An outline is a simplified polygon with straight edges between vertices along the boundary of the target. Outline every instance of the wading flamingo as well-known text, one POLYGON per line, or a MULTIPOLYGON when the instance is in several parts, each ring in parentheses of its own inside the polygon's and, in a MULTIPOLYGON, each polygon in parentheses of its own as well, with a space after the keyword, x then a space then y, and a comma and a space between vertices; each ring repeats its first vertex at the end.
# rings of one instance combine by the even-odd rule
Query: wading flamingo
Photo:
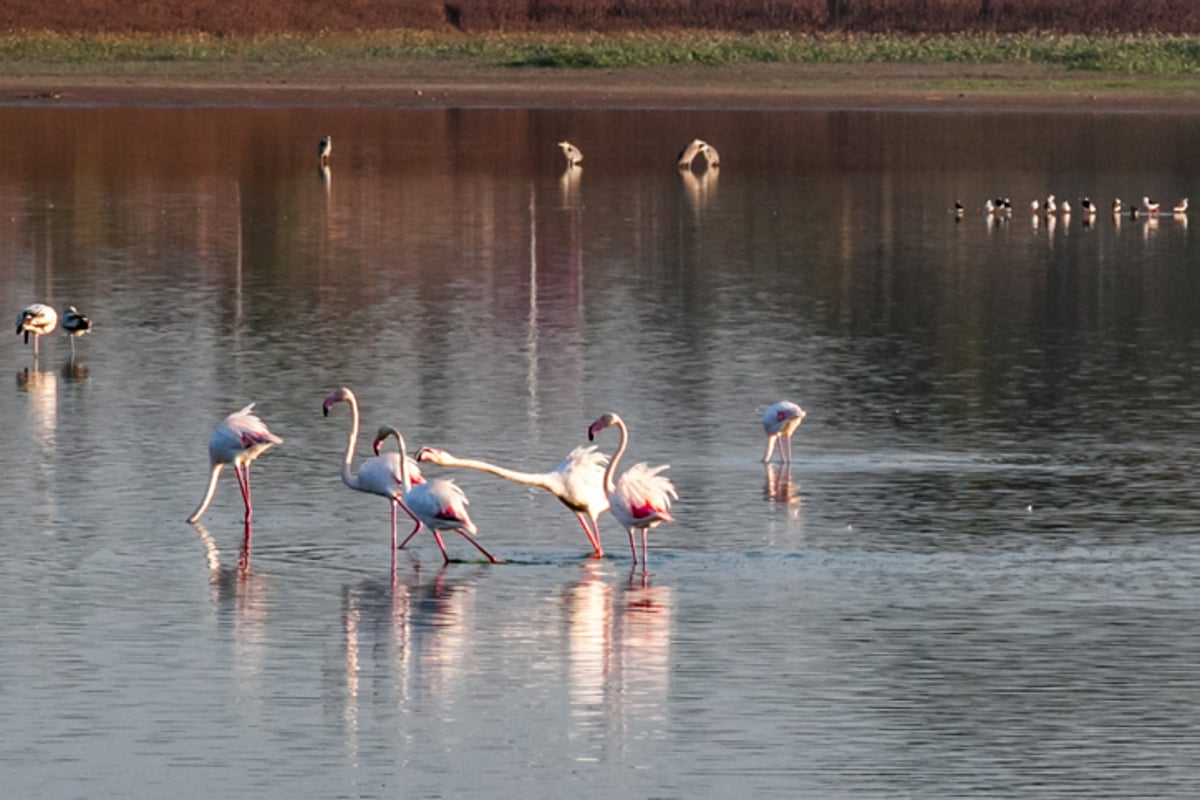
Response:
POLYGON ((92 322, 88 317, 78 312, 76 306, 68 306, 62 317, 62 329, 69 337, 73 357, 75 352, 75 339, 88 333, 92 330, 92 322))
POLYGON ((325 165, 329 161, 332 150, 332 137, 328 135, 319 141, 317 150, 320 164, 325 165))
POLYGON ((450 560, 440 533, 444 530, 455 530, 465 538, 492 563, 497 563, 497 559, 481 546, 473 537, 477 530, 466 509, 468 502, 464 492, 450 479, 431 479, 419 485, 414 485, 407 467, 408 459, 405 440, 397 430, 389 426, 384 426, 379 429, 373 444, 374 451, 378 454, 384 441, 391 436, 397 439, 400 448, 404 506, 419 520, 418 528, 399 547, 404 547, 422 525, 430 529, 447 564, 450 560))
POLYGON ((672 481, 658 474, 667 469, 667 464, 652 468, 645 463, 637 463, 624 472, 618 481, 614 481, 614 474, 628 443, 628 431, 622 419, 616 413, 606 413, 589 425, 588 436, 591 441, 601 430, 616 425, 620 432, 620 443, 618 449, 609 462, 604 475, 604 484, 612 514, 627 531, 634 565, 638 562, 633 530, 637 528, 641 530, 642 546, 642 569, 646 570, 648 530, 664 522, 675 521, 669 512, 672 499, 679 499, 672 481))
MULTIPOLYGON (((409 538, 420 529, 420 520, 401 502, 404 486, 399 454, 390 452, 370 458, 363 462, 357 475, 352 474, 351 469, 360 428, 360 417, 357 399, 353 391, 344 385, 332 393, 323 401, 323 416, 328 416, 332 407, 340 402, 349 403, 352 412, 351 427, 341 471, 341 477, 344 484, 352 489, 381 496, 389 500, 391 508, 391 547, 393 554, 397 547, 397 511, 400 507, 417 523, 409 538)), ((417 463, 410 458, 407 465, 410 479, 413 484, 425 483, 417 463)))
POLYGON ((250 489, 250 464, 271 447, 282 443, 282 439, 269 431, 264 422, 253 413, 254 402, 242 409, 228 416, 213 431, 209 443, 209 453, 211 469, 209 481, 203 498, 196 510, 188 518, 188 522, 197 522, 207 509, 213 498, 220 474, 225 465, 232 463, 244 501, 247 538, 249 538, 249 524, 253 514, 250 489))
POLYGON ((703 154, 707 167, 719 167, 719 155, 716 149, 706 142, 699 139, 693 139, 680 153, 677 158, 677 167, 690 169, 696 157, 703 154))
POLYGON ((781 401, 766 409, 762 419, 764 429, 767 435, 766 451, 762 460, 765 463, 770 462, 777 443, 779 448, 781 463, 791 464, 792 446, 791 437, 805 418, 806 412, 797 404, 787 401, 781 401))
POLYGON ((58 314, 51 306, 41 303, 34 303, 23 309, 17 317, 16 330, 17 335, 24 334, 24 343, 28 344, 30 334, 34 336, 34 354, 36 359, 39 353, 39 338, 54 331, 58 324, 58 314))
POLYGON ((583 159, 583 155, 580 149, 568 141, 564 140, 557 143, 557 146, 562 150, 568 168, 578 165, 583 159))
POLYGON ((554 495, 577 516, 593 548, 593 557, 603 557, 598 528, 598 517, 610 507, 604 485, 604 470, 609 458, 593 447, 575 447, 553 471, 542 473, 529 473, 512 470, 480 460, 457 457, 442 449, 425 447, 417 453, 417 460, 445 467, 456 467, 477 470, 514 482, 543 489, 554 495))

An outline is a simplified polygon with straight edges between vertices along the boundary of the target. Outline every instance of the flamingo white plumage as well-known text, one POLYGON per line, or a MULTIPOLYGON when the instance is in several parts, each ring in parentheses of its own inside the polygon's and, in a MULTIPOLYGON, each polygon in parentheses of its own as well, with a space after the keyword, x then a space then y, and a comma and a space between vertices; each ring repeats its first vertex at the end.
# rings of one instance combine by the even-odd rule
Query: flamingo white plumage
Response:
POLYGON ((557 146, 562 150, 568 168, 578 165, 583 159, 583 155, 580 149, 569 141, 564 140, 557 143, 557 146))
POLYGON ((89 317, 81 314, 74 305, 67 307, 62 316, 62 330, 68 334, 73 356, 75 351, 75 339, 88 333, 92 330, 92 323, 89 317))
POLYGON ((610 412, 601 416, 590 425, 588 431, 589 440, 593 440, 600 430, 616 425, 620 432, 620 443, 618 449, 609 462, 604 475, 604 485, 612 514, 627 531, 634 565, 638 562, 634 536, 634 529, 641 529, 643 572, 646 568, 648 531, 662 523, 675 521, 670 512, 671 501, 679 497, 671 480, 659 474, 669 467, 664 465, 651 468, 645 462, 636 464, 624 472, 618 480, 614 480, 614 474, 628 444, 628 430, 620 416, 610 412))
MULTIPOLYGON (((336 403, 347 402, 352 410, 351 427, 341 471, 341 480, 351 489, 384 497, 390 501, 391 511, 391 547, 393 554, 397 547, 397 511, 401 508, 417 523, 411 534, 418 532, 422 523, 403 503, 403 478, 399 454, 390 452, 372 457, 362 463, 357 474, 353 474, 351 468, 360 428, 360 414, 356 396, 352 390, 343 386, 329 395, 323 402, 323 415, 327 417, 336 403)), ((412 484, 422 484, 424 480, 417 463, 409 458, 407 466, 412 484)))
POLYGON ((30 334, 34 336, 34 356, 37 357, 39 353, 39 337, 53 332, 58 325, 58 314, 51 306, 41 303, 33 303, 23 309, 18 315, 16 325, 16 335, 24 334, 24 342, 28 344, 30 334))
POLYGON ((719 155, 716 149, 702 139, 694 139, 680 152, 677 158, 677 166, 681 168, 690 169, 697 156, 704 155, 707 167, 719 167, 719 155))
POLYGON ((1187 214, 1189 203, 1188 198, 1184 198, 1173 207, 1173 214, 1178 215, 1187 214))
POLYGON ((439 448, 424 447, 417 453, 417 460, 442 466, 464 468, 484 472, 513 482, 546 490, 555 496, 576 515, 593 548, 593 556, 598 558, 603 556, 598 527, 598 517, 610 507, 604 484, 604 472, 609 457, 592 447, 575 447, 553 471, 541 473, 529 473, 508 469, 482 460, 457 457, 439 448))
POLYGON ((771 461, 773 453, 778 443, 781 463, 791 464, 792 448, 791 438, 806 416, 806 412, 798 405, 789 401, 780 401, 769 407, 764 413, 762 419, 764 429, 767 436, 766 450, 762 461, 766 463, 771 461))
POLYGON ((464 537, 492 563, 497 563, 497 559, 479 544, 471 535, 477 533, 477 528, 467 511, 468 501, 462 489, 451 480, 434 478, 417 485, 413 485, 407 465, 409 461, 405 440, 398 430, 389 426, 379 428, 372 447, 378 455, 385 439, 393 437, 399 442, 404 505, 418 519, 420 526, 400 545, 402 549, 423 525, 431 530, 447 564, 450 560, 440 533, 444 530, 454 530, 464 537))
POLYGON ((245 519, 248 535, 252 512, 249 470, 251 463, 273 446, 282 443, 282 439, 271 432, 260 418, 253 413, 254 402, 239 411, 229 415, 214 430, 209 440, 210 476, 204 496, 196 510, 188 517, 188 522, 197 522, 211 503, 222 470, 227 463, 233 465, 245 505, 245 519))

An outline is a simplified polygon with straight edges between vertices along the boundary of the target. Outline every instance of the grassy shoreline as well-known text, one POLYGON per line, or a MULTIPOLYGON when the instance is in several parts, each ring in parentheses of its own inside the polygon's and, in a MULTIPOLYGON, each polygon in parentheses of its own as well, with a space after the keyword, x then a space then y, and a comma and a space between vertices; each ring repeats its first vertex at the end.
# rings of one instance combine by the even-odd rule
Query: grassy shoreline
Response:
POLYGON ((1044 33, 919 35, 750 33, 746 34, 683 30, 596 34, 486 33, 467 35, 412 31, 390 31, 226 37, 197 34, 148 34, 142 35, 18 33, 0 34, 0 63, 12 70, 23 65, 74 67, 92 71, 138 64, 249 64, 293 67, 309 64, 343 65, 443 61, 491 68, 596 69, 677 66, 733 67, 746 64, 834 64, 1019 65, 1042 66, 1083 73, 1177 77, 1200 75, 1200 36, 1156 35, 1064 35, 1044 33))

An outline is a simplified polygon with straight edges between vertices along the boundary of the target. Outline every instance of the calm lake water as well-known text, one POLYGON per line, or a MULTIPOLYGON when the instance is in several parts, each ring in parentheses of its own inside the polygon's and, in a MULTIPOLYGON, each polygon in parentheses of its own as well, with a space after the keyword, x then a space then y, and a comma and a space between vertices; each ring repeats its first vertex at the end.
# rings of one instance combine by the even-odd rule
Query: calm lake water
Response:
POLYGON ((76 305, 96 322, 74 356, 61 332, 43 341, 40 360, 12 334, 0 354, 9 382, 0 392, 0 446, 9 454, 0 502, 0 771, 7 796, 31 798, 209 796, 390 798, 525 797, 1191 797, 1200 781, 1200 495, 1194 475, 1200 440, 1200 245, 1184 219, 1112 219, 1111 198, 1200 199, 1200 115, 983 113, 21 108, 0 109, 0 288, 9 320, 30 301, 76 305), (390 422, 410 440, 532 471, 551 469, 603 411, 618 411, 632 428, 627 462, 668 463, 679 492, 675 522, 651 533, 650 575, 633 572, 625 536, 607 514, 600 522, 608 557, 595 561, 575 519, 549 495, 475 473, 459 473, 484 544, 509 563, 489 566, 453 534, 447 568, 426 533, 389 568, 387 503, 341 486, 338 470, 350 424, 345 407, 322 418, 321 400, 342 383, 359 392, 365 435, 390 422), (254 465, 255 526, 249 568, 239 569, 242 502, 228 473, 201 527, 184 523, 205 488, 208 434, 223 416, 251 402, 284 443, 254 465), (790 474, 761 465, 763 408, 785 397, 806 407, 790 474), (1098 201, 1100 216, 1033 220, 1028 201, 1047 194, 1098 201), (679 174, 673 156, 696 135, 720 148, 720 173, 679 174), (555 142, 568 137, 584 150, 583 169, 566 175, 555 142), (984 217, 985 198, 1011 196, 1012 219, 984 217), (319 171, 314 147, 325 133, 335 140, 330 172, 319 171))

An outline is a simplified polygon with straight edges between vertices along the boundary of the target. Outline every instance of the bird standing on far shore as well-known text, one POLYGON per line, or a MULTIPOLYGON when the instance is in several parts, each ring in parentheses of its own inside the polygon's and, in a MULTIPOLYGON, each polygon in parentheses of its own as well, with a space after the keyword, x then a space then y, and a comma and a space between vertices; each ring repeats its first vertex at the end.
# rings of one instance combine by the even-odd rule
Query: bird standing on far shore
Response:
POLYGON ((332 149, 332 138, 330 134, 321 139, 317 149, 320 163, 323 165, 329 162, 332 149))
POLYGON ((557 143, 557 146, 561 149, 566 160, 567 168, 576 167, 583 159, 583 155, 580 149, 568 141, 564 140, 557 143))

